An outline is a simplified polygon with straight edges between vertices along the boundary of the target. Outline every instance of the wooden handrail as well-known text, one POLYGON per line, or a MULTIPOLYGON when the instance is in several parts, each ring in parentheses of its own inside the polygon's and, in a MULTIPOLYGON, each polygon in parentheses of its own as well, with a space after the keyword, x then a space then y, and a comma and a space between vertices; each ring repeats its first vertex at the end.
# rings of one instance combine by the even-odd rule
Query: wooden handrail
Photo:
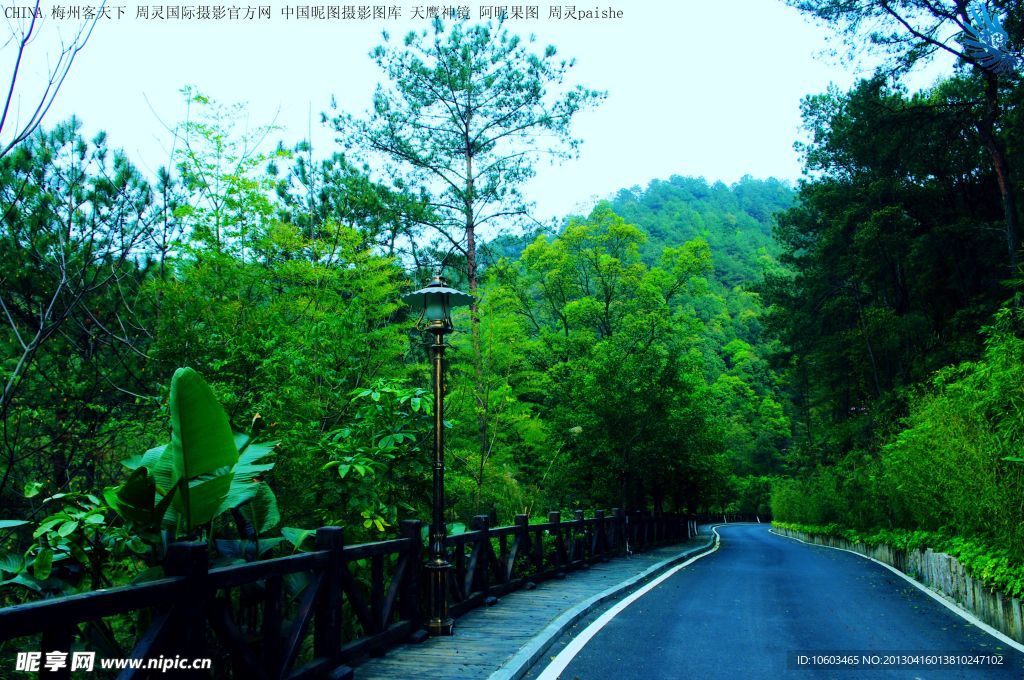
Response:
MULTIPOLYGON (((236 673, 269 678, 317 677, 338 671, 362 657, 413 637, 421 639, 425 605, 424 553, 420 521, 401 521, 399 539, 346 546, 342 528, 319 528, 315 551, 210 569, 205 543, 179 543, 170 545, 165 568, 171 576, 159 580, 30 603, 0 609, 0 642, 40 634, 39 644, 72 643, 76 637, 89 645, 89 627, 108 626, 102 619, 150 610, 150 626, 122 656, 149 657, 159 654, 204 655, 210 635, 230 654, 236 673), (313 635, 312 658, 302 658, 303 639, 313 635), (355 565, 361 559, 370 561, 365 569, 355 565), (294 598, 288 599, 286 583, 293 589, 294 598)), ((618 510, 596 511, 589 518, 577 510, 571 519, 551 512, 547 521, 531 525, 523 514, 510 526, 490 527, 486 515, 473 518, 473 530, 448 537, 445 545, 452 566, 451 612, 455 617, 480 604, 494 604, 504 594, 621 554, 691 537, 697 525, 695 516, 630 514, 618 510)))

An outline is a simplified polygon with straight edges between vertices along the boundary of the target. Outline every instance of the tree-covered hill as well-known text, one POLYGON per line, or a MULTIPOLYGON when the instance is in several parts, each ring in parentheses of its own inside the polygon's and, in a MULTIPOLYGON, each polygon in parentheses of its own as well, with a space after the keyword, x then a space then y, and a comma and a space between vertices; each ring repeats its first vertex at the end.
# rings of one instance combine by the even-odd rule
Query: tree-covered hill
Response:
MULTIPOLYGON (((641 257, 647 264, 655 264, 664 248, 698 238, 707 242, 711 249, 714 268, 711 278, 729 288, 739 285, 750 285, 760 280, 766 257, 775 258, 782 250, 773 236, 774 215, 793 206, 796 193, 787 183, 774 178, 760 179, 747 176, 730 186, 721 182, 709 183, 705 178, 673 175, 666 180, 654 178, 645 188, 637 187, 619 189, 609 201, 613 211, 627 222, 638 226, 648 236, 641 249, 641 257)), ((516 260, 537 234, 529 232, 525 234, 504 233, 482 245, 485 263, 493 264, 503 257, 516 260)), ((570 218, 565 218, 561 230, 570 223, 570 218)))
POLYGON ((786 447, 789 436, 789 422, 784 406, 788 401, 781 381, 768 362, 779 347, 767 337, 763 321, 765 309, 756 289, 766 271, 774 271, 780 247, 773 237, 775 215, 794 206, 795 190, 775 178, 759 179, 746 176, 730 187, 720 181, 710 185, 705 179, 675 175, 666 180, 654 179, 644 188, 621 189, 608 204, 615 213, 647 235, 640 247, 641 259, 652 265, 658 263, 666 249, 694 241, 707 243, 712 265, 703 281, 704 291, 690 301, 692 313, 700 325, 694 343, 699 348, 705 380, 713 387, 717 417, 723 428, 723 446, 732 485, 727 494, 745 511, 757 511, 767 482, 757 476, 773 474, 779 468, 779 450, 786 447))
MULTIPOLYGON (((611 215, 631 228, 640 261, 649 267, 665 267, 665 260, 681 247, 701 247, 706 254, 709 265, 693 283, 690 294, 676 304, 690 323, 685 349, 707 387, 708 403, 715 417, 716 437, 721 452, 720 469, 728 481, 711 494, 727 506, 750 512, 766 509, 768 481, 764 476, 778 471, 779 450, 786 447, 790 434, 785 391, 768 359, 777 348, 767 341, 763 323, 764 307, 755 289, 766 269, 776 269, 775 256, 780 249, 773 239, 774 215, 793 206, 794 190, 777 179, 755 179, 747 176, 732 186, 675 175, 666 180, 652 180, 645 189, 635 187, 618 191, 612 200, 600 202, 591 216, 568 217, 552 243, 564 243, 579 225, 592 222, 596 213, 611 215)), ((546 249, 551 235, 503 235, 484 246, 489 262, 500 270, 502 259, 513 266, 540 243, 546 249)))
POLYGON ((627 221, 641 227, 649 236, 642 253, 645 260, 654 261, 664 246, 678 244, 697 237, 707 241, 711 249, 715 271, 713 277, 729 288, 742 284, 750 284, 759 278, 764 256, 777 254, 778 248, 772 237, 772 215, 793 205, 794 192, 786 183, 772 178, 761 180, 746 176, 730 187, 720 182, 711 185, 703 179, 675 175, 666 180, 652 180, 644 190, 639 187, 620 190, 612 201, 613 210, 627 221))

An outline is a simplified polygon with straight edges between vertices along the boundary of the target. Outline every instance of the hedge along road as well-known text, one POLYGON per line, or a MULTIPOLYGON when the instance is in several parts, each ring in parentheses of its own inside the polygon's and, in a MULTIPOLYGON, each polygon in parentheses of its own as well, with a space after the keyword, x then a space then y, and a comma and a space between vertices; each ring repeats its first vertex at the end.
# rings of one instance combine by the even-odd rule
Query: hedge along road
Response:
POLYGON ((768 525, 730 525, 717 528, 722 540, 718 550, 678 571, 618 612, 577 651, 571 640, 539 678, 583 679, 792 678, 1014 678, 1024 678, 1024 653, 975 626, 884 567, 851 553, 802 543, 769 533, 768 525), (896 664, 917 658, 929 665, 896 664), (947 659, 954 654, 968 659, 947 659), (943 666, 935 661, 956 663, 943 666))

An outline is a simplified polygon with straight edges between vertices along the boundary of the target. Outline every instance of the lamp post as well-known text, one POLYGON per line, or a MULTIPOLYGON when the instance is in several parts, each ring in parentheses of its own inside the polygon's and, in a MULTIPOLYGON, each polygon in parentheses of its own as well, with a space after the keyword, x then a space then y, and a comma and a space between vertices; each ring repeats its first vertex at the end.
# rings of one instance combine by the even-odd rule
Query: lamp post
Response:
POLYGON ((449 287, 439 275, 426 287, 404 296, 412 308, 421 311, 418 326, 433 334, 433 342, 430 347, 433 378, 434 408, 433 497, 432 520, 430 530, 430 559, 427 565, 429 581, 429 615, 427 629, 430 636, 451 635, 453 630, 453 621, 448 615, 447 582, 450 565, 446 560, 445 549, 446 527, 444 519, 444 427, 443 408, 445 392, 444 371, 444 336, 452 331, 451 311, 453 307, 470 305, 471 296, 449 287))

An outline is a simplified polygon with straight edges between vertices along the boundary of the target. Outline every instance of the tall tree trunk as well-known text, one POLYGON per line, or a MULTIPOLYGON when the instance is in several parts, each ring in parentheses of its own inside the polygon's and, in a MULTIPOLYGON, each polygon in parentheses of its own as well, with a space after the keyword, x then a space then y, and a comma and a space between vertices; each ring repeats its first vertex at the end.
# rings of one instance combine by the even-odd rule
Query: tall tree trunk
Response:
POLYGON ((998 77, 987 71, 985 75, 986 85, 985 93, 986 103, 985 116, 976 126, 991 157, 1001 195, 1011 276, 1016 275, 1017 265, 1017 255, 1020 245, 1020 241, 1015 194, 1005 147, 995 133, 996 123, 999 117, 998 88, 998 77))
POLYGON ((473 154, 467 126, 465 138, 465 158, 467 185, 465 200, 467 277, 472 298, 470 305, 471 323, 471 339, 475 380, 475 398, 477 409, 478 442, 480 461, 475 503, 480 506, 484 484, 486 460, 489 454, 489 397, 484 374, 482 342, 477 298, 478 280, 476 251, 474 179, 473 174, 473 154))
POLYGON ((881 388, 878 367, 873 349, 868 333, 863 307, 860 298, 859 284, 853 292, 855 300, 857 304, 859 323, 872 369, 872 375, 878 399, 882 400, 883 392, 881 388))

